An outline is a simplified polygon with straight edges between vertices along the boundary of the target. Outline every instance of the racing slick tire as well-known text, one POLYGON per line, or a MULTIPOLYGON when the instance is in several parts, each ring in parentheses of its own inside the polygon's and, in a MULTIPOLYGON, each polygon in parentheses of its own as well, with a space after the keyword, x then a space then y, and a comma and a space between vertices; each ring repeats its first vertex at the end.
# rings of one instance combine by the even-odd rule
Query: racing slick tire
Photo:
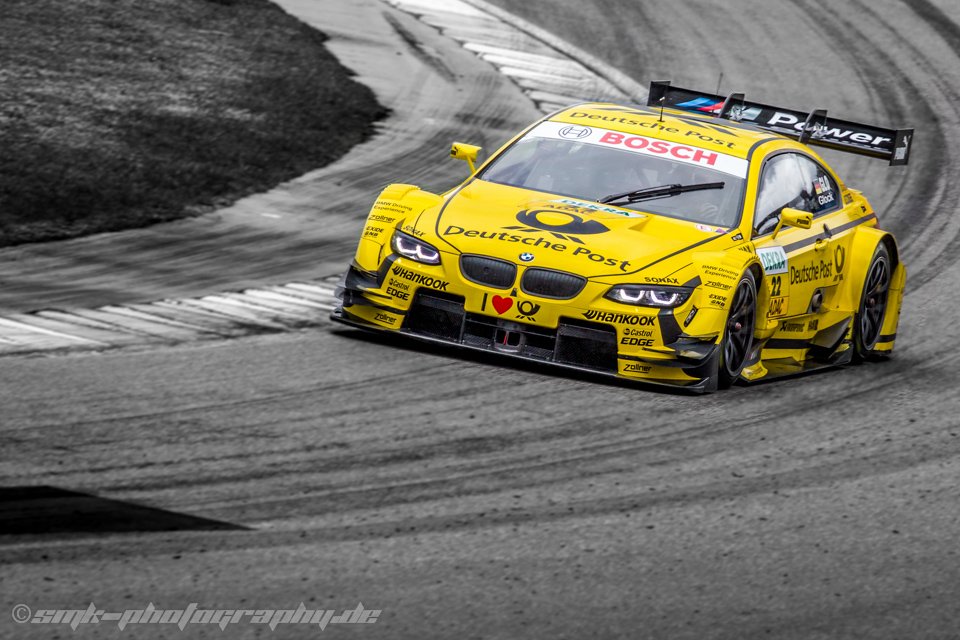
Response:
POLYGON ((738 379, 749 357, 753 344, 753 336, 756 324, 757 308, 757 284, 752 271, 748 270, 741 276, 733 294, 720 348, 717 379, 718 389, 727 389, 738 379))
POLYGON ((885 243, 880 241, 868 267, 857 313, 854 317, 853 330, 853 361, 859 363, 869 359, 875 359, 880 356, 874 349, 880 338, 887 307, 893 269, 889 251, 885 243))

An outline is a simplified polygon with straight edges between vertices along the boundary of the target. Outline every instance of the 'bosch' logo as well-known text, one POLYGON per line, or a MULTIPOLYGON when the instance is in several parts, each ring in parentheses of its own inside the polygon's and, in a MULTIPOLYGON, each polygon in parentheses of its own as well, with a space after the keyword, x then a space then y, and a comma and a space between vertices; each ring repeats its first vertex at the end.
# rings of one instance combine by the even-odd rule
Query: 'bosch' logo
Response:
POLYGON ((562 138, 571 139, 581 139, 589 136, 592 132, 592 128, 573 125, 572 125, 561 128, 559 134, 562 138))

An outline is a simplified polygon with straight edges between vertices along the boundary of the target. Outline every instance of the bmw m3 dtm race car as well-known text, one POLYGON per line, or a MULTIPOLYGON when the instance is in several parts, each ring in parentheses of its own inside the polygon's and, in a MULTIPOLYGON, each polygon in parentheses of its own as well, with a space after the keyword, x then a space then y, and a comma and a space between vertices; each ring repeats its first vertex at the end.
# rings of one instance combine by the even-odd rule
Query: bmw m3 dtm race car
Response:
POLYGON ((736 381, 755 381, 889 354, 894 347, 906 273, 894 237, 878 227, 877 214, 862 193, 848 187, 811 147, 815 145, 886 159, 893 165, 907 164, 913 132, 909 129, 894 130, 829 118, 822 109, 808 113, 746 101, 743 95, 717 96, 653 82, 646 107, 599 103, 579 104, 554 113, 528 127, 477 167, 478 147, 455 142, 450 154, 469 163, 470 175, 461 185, 441 195, 407 184, 388 185, 370 209, 355 256, 337 292, 341 302, 331 318, 351 325, 559 366, 703 392, 727 387, 736 381))

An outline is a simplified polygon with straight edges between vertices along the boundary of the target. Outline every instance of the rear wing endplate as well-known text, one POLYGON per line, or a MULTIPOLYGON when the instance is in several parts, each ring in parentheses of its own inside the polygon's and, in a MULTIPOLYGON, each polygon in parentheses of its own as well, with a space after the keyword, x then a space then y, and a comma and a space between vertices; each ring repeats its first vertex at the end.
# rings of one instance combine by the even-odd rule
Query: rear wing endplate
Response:
POLYGON ((804 144, 817 145, 834 149, 888 160, 891 166, 908 164, 914 129, 889 129, 827 117, 827 110, 800 111, 746 101, 742 93, 720 96, 671 86, 669 81, 651 82, 647 106, 678 109, 751 124, 759 128, 797 139, 804 144))

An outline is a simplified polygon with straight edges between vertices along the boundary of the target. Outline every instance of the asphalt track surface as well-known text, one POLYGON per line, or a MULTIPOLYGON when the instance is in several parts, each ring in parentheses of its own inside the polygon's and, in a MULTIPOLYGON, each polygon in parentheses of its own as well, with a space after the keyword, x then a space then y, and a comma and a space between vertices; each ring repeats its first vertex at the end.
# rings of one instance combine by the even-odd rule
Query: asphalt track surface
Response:
MULTIPOLYGON (((0 363, 1 486, 48 486, 28 509, 5 493, 0 582, 4 606, 126 609, 146 606, 250 608, 347 608, 357 604, 384 611, 376 625, 329 627, 322 634, 340 637, 960 638, 958 534, 960 530, 960 419, 956 285, 960 283, 957 167, 960 150, 960 9, 945 0, 729 3, 703 1, 624 3, 596 1, 575 6, 527 2, 510 8, 642 80, 668 78, 683 86, 723 87, 762 101, 827 107, 837 116, 918 128, 911 164, 905 171, 877 161, 832 157, 852 185, 861 185, 899 241, 910 271, 896 352, 892 360, 694 398, 649 391, 388 342, 333 328, 199 344, 47 357, 10 357, 0 363), (81 531, 70 509, 90 515, 93 531, 81 531)), ((487 136, 486 145, 533 111, 452 47, 439 57, 456 69, 451 76, 424 70, 417 87, 427 93, 465 73, 455 117, 385 165, 337 169, 353 197, 377 181, 430 179, 429 168, 450 137, 487 136)), ((303 248, 283 255, 284 235, 270 227, 263 279, 324 272, 310 262, 309 240, 329 231, 334 239, 316 249, 324 265, 348 256, 363 213, 345 210, 330 220, 305 214, 288 223, 291 238, 311 229, 303 248)), ((252 262, 259 239, 222 249, 216 261, 201 250, 151 280, 148 296, 259 278, 252 262)), ((26 272, 36 266, 37 297, 124 296, 123 264, 114 264, 71 289, 51 274, 79 243, 24 249, 17 256, 26 272)), ((16 625, 2 611, 1 637, 102 637, 106 629, 16 625)), ((144 625, 115 635, 137 637, 224 637, 219 628, 189 627, 183 632, 144 625)), ((92 239, 105 256, 129 244, 133 236, 92 239)), ((228 637, 270 636, 265 628, 239 624, 228 637)), ((323 637, 315 628, 286 627, 276 637, 323 637)), ((3 304, 29 305, 30 284, 3 304)), ((408 25, 435 48, 444 40, 408 25)))

